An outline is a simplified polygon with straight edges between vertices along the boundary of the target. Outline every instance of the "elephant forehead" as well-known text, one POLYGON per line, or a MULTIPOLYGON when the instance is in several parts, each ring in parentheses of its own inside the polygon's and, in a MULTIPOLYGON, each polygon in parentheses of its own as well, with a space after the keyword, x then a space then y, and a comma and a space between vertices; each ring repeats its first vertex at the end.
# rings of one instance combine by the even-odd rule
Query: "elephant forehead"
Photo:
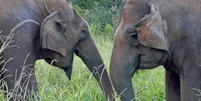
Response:
POLYGON ((74 17, 73 6, 69 4, 68 4, 66 5, 65 5, 63 10, 61 10, 61 15, 59 16, 63 17, 61 18, 69 21, 72 21, 74 17))
POLYGON ((135 26, 145 14, 145 3, 139 2, 141 1, 131 0, 127 0, 126 5, 125 3, 123 10, 122 8, 120 19, 118 25, 118 26, 122 25, 120 26, 123 27, 125 29, 129 28, 127 27, 131 28, 130 27, 134 28, 135 26))
POLYGON ((69 4, 67 5, 70 5, 66 7, 68 7, 68 14, 71 20, 74 18, 73 6, 69 4))
POLYGON ((144 12, 142 10, 144 9, 136 9, 133 7, 128 7, 126 8, 125 9, 125 17, 124 15, 126 22, 126 24, 132 24, 134 25, 145 15, 141 12, 144 12))

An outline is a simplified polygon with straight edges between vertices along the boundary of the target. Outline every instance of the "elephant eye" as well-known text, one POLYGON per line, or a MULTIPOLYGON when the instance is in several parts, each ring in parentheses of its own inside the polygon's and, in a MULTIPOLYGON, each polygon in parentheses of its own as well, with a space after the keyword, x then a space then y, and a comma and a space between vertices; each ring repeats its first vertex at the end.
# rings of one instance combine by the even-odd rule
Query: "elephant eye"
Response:
POLYGON ((138 45, 139 44, 138 37, 137 33, 131 33, 129 37, 129 41, 131 45, 138 45))
POLYGON ((62 33, 64 33, 64 29, 61 23, 60 22, 56 22, 56 26, 57 30, 61 32, 62 33))
POLYGON ((80 38, 78 39, 83 40, 84 40, 86 36, 87 30, 86 28, 85 28, 81 30, 80 38))
POLYGON ((85 27, 82 31, 82 34, 86 34, 87 33, 87 29, 85 27))

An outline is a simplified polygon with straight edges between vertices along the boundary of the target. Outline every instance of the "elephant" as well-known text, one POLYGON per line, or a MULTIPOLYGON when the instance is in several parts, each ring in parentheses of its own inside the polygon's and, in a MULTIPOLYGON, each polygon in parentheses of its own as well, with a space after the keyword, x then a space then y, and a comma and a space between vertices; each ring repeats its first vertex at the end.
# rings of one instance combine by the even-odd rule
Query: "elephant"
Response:
POLYGON ((65 72, 70 81, 71 79, 72 68, 74 53, 79 56, 91 72, 99 84, 103 92, 105 99, 113 101, 114 99, 114 93, 111 81, 108 73, 105 67, 104 63, 95 43, 89 31, 87 22, 81 17, 73 6, 65 0, 0 0, 0 36, 1 41, 0 42, 1 48, 5 49, 0 54, 1 59, 1 63, 0 67, 1 71, 1 83, 5 84, 1 89, 8 92, 4 94, 8 96, 9 100, 25 100, 36 99, 40 100, 38 93, 38 88, 34 69, 35 61, 40 59, 44 59, 48 63, 52 65, 60 68, 65 71, 65 72))
POLYGON ((114 37, 114 41, 112 53, 110 63, 110 74, 111 80, 116 91, 120 97, 121 101, 136 101, 132 84, 132 78, 137 70, 142 69, 151 69, 161 65, 165 68, 165 83, 166 101, 196 101, 200 100, 199 94, 199 90, 201 89, 201 47, 201 5, 200 7, 201 1, 199 0, 192 0, 194 1, 186 0, 126 0, 121 10, 114 37))

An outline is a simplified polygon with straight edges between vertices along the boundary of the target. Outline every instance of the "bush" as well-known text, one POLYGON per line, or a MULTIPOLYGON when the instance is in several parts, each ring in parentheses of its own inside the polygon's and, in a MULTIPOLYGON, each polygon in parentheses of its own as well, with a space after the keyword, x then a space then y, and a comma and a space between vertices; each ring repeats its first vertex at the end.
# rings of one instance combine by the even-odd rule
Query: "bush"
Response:
POLYGON ((95 35, 113 36, 114 30, 118 21, 119 11, 120 10, 118 10, 122 3, 122 0, 116 0, 116 4, 114 1, 110 0, 68 0, 76 9, 81 16, 86 20, 91 28, 94 28, 93 31, 95 35))

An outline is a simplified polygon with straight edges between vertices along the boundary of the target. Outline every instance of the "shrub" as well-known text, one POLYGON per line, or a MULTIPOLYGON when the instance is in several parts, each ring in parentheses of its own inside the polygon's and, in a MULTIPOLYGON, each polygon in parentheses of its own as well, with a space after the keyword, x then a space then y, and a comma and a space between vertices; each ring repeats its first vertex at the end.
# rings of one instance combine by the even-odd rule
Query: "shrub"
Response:
POLYGON ((92 26, 93 30, 95 30, 93 34, 97 35, 112 36, 114 32, 114 30, 116 26, 119 14, 119 9, 122 3, 122 0, 116 0, 116 2, 115 2, 112 0, 68 0, 76 9, 81 16, 87 21, 90 26, 92 26))

